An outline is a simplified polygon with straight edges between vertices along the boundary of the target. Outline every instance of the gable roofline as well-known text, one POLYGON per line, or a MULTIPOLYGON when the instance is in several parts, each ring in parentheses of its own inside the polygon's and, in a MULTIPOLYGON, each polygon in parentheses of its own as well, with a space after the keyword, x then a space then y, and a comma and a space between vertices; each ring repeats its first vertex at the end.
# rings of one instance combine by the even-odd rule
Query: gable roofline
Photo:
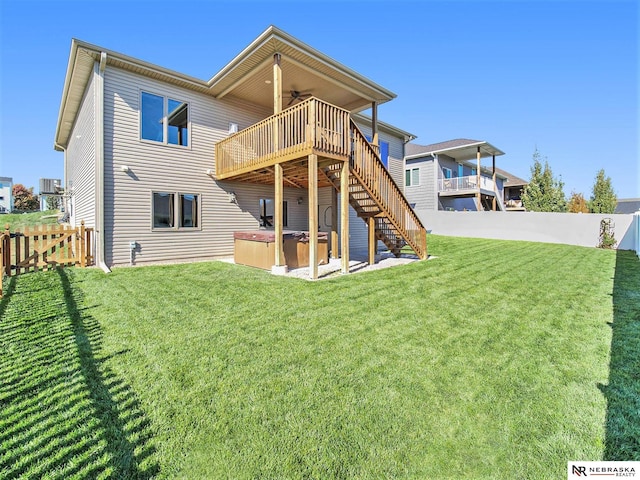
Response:
POLYGON ((286 46, 302 56, 298 61, 309 61, 316 62, 333 70, 340 76, 353 82, 366 90, 370 90, 369 94, 370 100, 382 103, 394 99, 397 95, 323 53, 317 50, 275 26, 271 24, 267 29, 209 80, 208 84, 216 98, 225 91, 220 87, 226 87, 230 81, 234 81, 244 73, 239 71, 243 63, 254 57, 271 57, 277 53, 286 54, 286 46))

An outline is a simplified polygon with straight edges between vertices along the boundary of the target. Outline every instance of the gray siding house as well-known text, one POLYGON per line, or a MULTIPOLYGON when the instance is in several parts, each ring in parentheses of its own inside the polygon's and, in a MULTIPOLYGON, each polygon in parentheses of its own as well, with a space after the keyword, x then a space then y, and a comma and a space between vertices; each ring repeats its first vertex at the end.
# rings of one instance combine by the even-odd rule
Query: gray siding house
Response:
POLYGON ((457 139, 429 145, 419 145, 411 143, 406 145, 404 161, 404 192, 406 197, 417 212, 424 211, 444 210, 459 211, 504 210, 503 183, 507 177, 497 171, 495 164, 495 156, 505 155, 502 151, 487 142, 467 139, 457 139), (492 159, 491 167, 482 166, 481 160, 488 157, 492 159))
MULTIPOLYGON (((335 200, 335 182, 328 162, 340 158, 327 152, 327 160, 320 155, 316 196, 310 195, 311 181, 296 174, 293 156, 283 157, 284 177, 281 190, 274 188, 274 160, 251 168, 239 164, 249 149, 258 151, 258 144, 247 148, 245 132, 258 131, 277 113, 303 106, 319 118, 313 133, 326 135, 329 130, 320 131, 322 122, 331 120, 335 112, 345 112, 377 149, 392 179, 402 190, 405 144, 415 136, 377 120, 377 105, 395 98, 394 94, 272 26, 208 81, 198 79, 78 40, 72 42, 55 137, 55 149, 64 152, 64 183, 67 209, 72 226, 82 222, 96 229, 96 261, 103 269, 131 263, 188 261, 233 255, 234 232, 273 227, 273 200, 281 194, 283 211, 275 209, 276 225, 288 230, 310 230, 310 201, 318 204, 317 229, 349 237, 349 249, 366 249, 374 233, 388 245, 393 232, 380 222, 378 212, 375 225, 368 220, 375 215, 349 196, 349 203, 335 200), (237 171, 219 179, 221 169, 216 159, 216 151, 235 154, 237 171), (321 120, 317 109, 322 106, 328 113, 321 120), (372 119, 358 113, 371 108, 372 119), (349 221, 340 214, 348 204, 349 221), (337 217, 347 230, 334 224, 337 217), (224 150, 215 148, 226 139, 224 150)), ((303 127, 299 122, 280 127, 281 143, 295 136, 303 127)), ((343 124, 332 135, 347 135, 343 124)))

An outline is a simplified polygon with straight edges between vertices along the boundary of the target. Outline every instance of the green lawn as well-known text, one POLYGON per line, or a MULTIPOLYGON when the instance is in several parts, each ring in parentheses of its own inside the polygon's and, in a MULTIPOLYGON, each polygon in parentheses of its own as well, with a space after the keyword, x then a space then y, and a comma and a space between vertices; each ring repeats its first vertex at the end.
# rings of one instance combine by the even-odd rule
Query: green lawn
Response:
POLYGON ((6 214, 0 215, 0 226, 3 232, 8 223, 10 227, 10 231, 14 231, 26 227, 32 227, 38 225, 49 224, 53 224, 57 223, 57 214, 60 213, 56 210, 50 210, 46 211, 18 214, 6 214))
POLYGON ((566 478, 567 460, 640 460, 640 263, 632 253, 555 245, 429 236, 433 260, 314 282, 274 276, 259 270, 219 262, 115 269, 109 276, 98 270, 71 269, 25 275, 5 282, 5 295, 0 305, 0 478, 308 478, 525 479, 566 478))

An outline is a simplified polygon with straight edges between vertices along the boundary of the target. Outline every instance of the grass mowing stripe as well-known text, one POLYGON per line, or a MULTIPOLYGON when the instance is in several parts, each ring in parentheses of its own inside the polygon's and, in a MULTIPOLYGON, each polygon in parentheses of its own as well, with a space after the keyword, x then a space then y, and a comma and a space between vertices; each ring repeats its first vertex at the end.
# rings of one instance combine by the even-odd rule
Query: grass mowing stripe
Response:
MULTIPOLYGON (((617 304, 614 278, 619 278, 615 252, 556 245, 430 236, 430 253, 438 258, 405 266, 312 282, 272 276, 265 272, 218 262, 115 270, 108 277, 98 271, 73 271, 67 286, 93 328, 91 350, 97 363, 90 376, 108 386, 113 406, 107 410, 136 452, 144 451, 135 474, 142 477, 152 472, 160 478, 373 478, 557 478, 565 473, 567 459, 598 460, 608 452, 638 451, 628 432, 638 434, 638 422, 626 421, 629 411, 612 412, 597 385, 607 383, 613 312, 617 304), (609 430, 617 425, 619 435, 614 443, 609 430)), ((79 474, 88 468, 82 452, 73 457, 63 455, 47 468, 79 474)), ((106 476, 122 467, 113 458, 117 451, 93 446, 100 462, 96 476, 106 476)), ((94 437, 103 440, 104 413, 94 412, 94 437)), ((624 398, 635 390, 616 386, 614 398, 624 398)), ((21 331, 2 317, 0 332, 21 331)), ((16 356, 8 365, 0 363, 0 372, 19 368, 16 356)), ((18 295, 11 294, 14 312, 25 308, 18 295)), ((46 339, 42 325, 31 328, 29 332, 46 339)), ((91 385, 85 385, 84 396, 92 403, 91 385)), ((21 277, 14 289, 29 290, 21 277)), ((35 371, 45 366, 39 359, 35 371)))

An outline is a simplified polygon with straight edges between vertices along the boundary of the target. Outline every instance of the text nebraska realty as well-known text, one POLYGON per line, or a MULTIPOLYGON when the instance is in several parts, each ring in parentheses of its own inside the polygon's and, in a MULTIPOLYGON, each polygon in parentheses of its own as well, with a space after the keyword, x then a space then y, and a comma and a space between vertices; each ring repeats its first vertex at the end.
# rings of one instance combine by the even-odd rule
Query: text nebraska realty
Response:
POLYGON ((634 467, 588 467, 576 465, 573 465, 572 472, 575 475, 580 476, 584 475, 585 476, 593 475, 604 476, 629 477, 636 477, 636 472, 634 467))

